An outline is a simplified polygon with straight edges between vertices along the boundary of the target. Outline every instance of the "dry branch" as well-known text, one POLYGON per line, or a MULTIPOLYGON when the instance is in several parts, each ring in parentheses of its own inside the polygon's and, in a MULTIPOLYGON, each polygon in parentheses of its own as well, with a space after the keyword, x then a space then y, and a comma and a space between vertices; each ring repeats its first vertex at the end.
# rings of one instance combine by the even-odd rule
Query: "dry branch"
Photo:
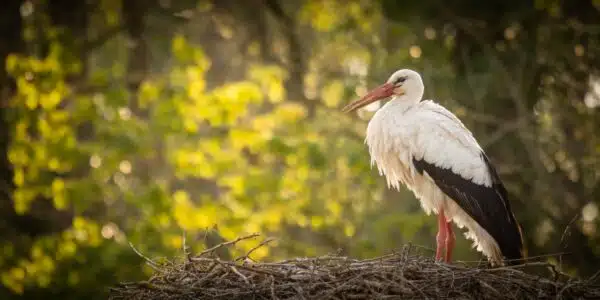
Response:
MULTIPOLYGON (((161 270, 147 281, 121 284, 111 289, 110 299, 391 299, 600 299, 600 277, 595 276, 587 280, 576 280, 562 274, 545 277, 524 272, 523 269, 540 267, 554 269, 551 264, 540 262, 534 262, 522 265, 489 269, 485 267, 438 263, 417 254, 415 248, 407 246, 399 253, 395 253, 376 258, 361 260, 338 256, 326 256, 314 258, 299 258, 278 262, 250 262, 245 259, 251 251, 240 259, 224 262, 210 253, 222 247, 234 246, 237 242, 258 236, 252 235, 221 244, 205 251, 187 261, 166 263, 160 266, 161 270)), ((262 242, 261 247, 269 242, 262 242)))

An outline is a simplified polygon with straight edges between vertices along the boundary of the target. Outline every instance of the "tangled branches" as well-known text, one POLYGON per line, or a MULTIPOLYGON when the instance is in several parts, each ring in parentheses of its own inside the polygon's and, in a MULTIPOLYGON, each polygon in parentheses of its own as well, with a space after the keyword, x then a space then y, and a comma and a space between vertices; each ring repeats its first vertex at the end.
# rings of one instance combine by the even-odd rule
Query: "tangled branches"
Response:
POLYGON ((545 263, 533 263, 512 267, 490 268, 442 264, 418 255, 407 245, 401 252, 366 260, 360 260, 336 256, 328 256, 313 258, 301 258, 277 262, 250 262, 246 259, 252 250, 244 256, 232 261, 223 261, 213 256, 214 251, 223 247, 234 246, 239 240, 257 237, 253 235, 218 245, 195 256, 187 255, 185 261, 177 263, 171 262, 157 267, 157 273, 147 281, 121 284, 111 290, 110 299, 392 299, 593 299, 600 299, 600 286, 597 275, 587 280, 574 280, 557 273, 552 279, 525 273, 521 269, 531 267, 551 267, 545 263))

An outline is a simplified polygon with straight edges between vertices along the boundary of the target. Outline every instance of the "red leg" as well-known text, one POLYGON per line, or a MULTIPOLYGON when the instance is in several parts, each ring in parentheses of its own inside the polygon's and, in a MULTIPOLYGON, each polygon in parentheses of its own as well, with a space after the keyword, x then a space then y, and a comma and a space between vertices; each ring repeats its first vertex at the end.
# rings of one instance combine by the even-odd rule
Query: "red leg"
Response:
POLYGON ((443 247, 445 246, 447 237, 447 225, 446 227, 447 222, 445 216, 443 208, 441 208, 438 215, 438 232, 436 238, 436 260, 438 260, 442 259, 442 255, 443 247))
POLYGON ((446 228, 446 232, 447 234, 445 240, 445 245, 446 251, 444 260, 448 263, 451 261, 452 254, 454 245, 455 245, 455 236, 453 231, 452 224, 451 222, 446 222, 445 226, 446 228))

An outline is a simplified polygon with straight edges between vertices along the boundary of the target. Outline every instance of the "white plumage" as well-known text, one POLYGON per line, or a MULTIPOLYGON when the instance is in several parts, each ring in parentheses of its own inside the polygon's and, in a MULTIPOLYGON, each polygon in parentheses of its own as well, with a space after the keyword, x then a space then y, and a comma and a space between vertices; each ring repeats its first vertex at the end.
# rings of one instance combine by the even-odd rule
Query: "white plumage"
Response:
POLYGON ((385 84, 379 87, 361 99, 348 105, 345 110, 350 111, 382 98, 394 97, 375 113, 367 127, 366 138, 372 165, 376 165, 380 174, 385 176, 389 187, 400 188, 400 182, 408 187, 420 201, 422 207, 427 214, 433 212, 445 217, 447 222, 454 221, 460 228, 467 227, 466 237, 473 240, 475 247, 487 256, 491 263, 495 265, 502 264, 503 256, 513 259, 521 258, 516 254, 502 252, 515 252, 508 243, 514 243, 520 254, 522 248, 520 231, 508 204, 503 186, 481 148, 472 134, 454 114, 430 100, 421 101, 424 89, 421 77, 415 71, 404 69, 394 73, 385 84), (518 232, 518 242, 515 236, 515 227, 518 232), (498 214, 500 219, 495 223, 498 214))

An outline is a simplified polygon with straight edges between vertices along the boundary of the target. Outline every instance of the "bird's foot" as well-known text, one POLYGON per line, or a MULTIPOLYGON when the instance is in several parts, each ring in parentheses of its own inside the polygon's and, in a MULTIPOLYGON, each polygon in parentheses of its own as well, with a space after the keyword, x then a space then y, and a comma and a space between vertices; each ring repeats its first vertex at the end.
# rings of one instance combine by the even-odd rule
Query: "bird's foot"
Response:
POLYGON ((436 236, 436 261, 445 260, 444 249, 446 245, 446 242, 448 234, 448 228, 447 223, 443 209, 440 209, 438 216, 438 232, 436 236))
POLYGON ((447 222, 446 227, 446 234, 444 242, 445 252, 444 259, 446 263, 450 263, 452 258, 453 249, 455 244, 455 235, 454 235, 451 222, 447 222))
POLYGON ((444 233, 442 229, 441 231, 439 231, 436 237, 436 251, 435 260, 437 261, 441 261, 445 259, 444 254, 444 250, 446 237, 445 232, 444 233))

